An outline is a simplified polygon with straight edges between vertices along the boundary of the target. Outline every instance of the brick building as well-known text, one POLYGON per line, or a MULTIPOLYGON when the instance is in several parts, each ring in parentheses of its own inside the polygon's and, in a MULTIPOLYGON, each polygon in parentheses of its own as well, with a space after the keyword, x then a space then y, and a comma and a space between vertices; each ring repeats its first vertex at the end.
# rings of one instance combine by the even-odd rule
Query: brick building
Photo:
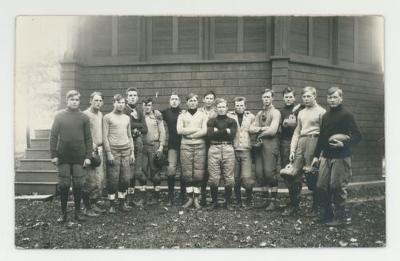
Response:
POLYGON ((275 106, 279 108, 283 107, 281 91, 288 86, 295 87, 297 101, 301 101, 300 92, 302 87, 309 85, 317 88, 319 104, 326 108, 326 90, 333 85, 342 87, 344 91, 344 104, 355 116, 364 138, 354 151, 353 162, 353 181, 380 179, 382 174, 381 163, 385 145, 381 141, 384 136, 384 76, 382 66, 382 59, 383 21, 378 17, 189 17, 95 16, 82 18, 79 31, 76 36, 73 50, 65 56, 62 62, 62 107, 66 91, 73 89, 79 90, 82 95, 82 108, 88 107, 88 95, 95 90, 102 91, 105 96, 104 113, 112 109, 112 96, 116 93, 124 93, 125 89, 132 86, 139 88, 141 96, 157 96, 156 107, 161 109, 167 107, 169 94, 174 91, 184 95, 190 92, 201 94, 210 89, 229 100, 240 94, 248 98, 248 108, 255 113, 262 107, 260 92, 267 87, 276 90, 275 106))

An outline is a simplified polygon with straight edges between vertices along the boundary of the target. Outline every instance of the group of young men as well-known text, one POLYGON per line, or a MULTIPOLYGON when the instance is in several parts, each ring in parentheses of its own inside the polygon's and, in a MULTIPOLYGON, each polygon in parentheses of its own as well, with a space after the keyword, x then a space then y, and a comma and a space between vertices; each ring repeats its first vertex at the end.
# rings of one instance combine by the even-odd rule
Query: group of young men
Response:
POLYGON ((75 208, 75 219, 81 221, 85 219, 80 212, 80 200, 84 202, 84 214, 94 217, 106 211, 96 204, 101 199, 103 188, 107 191, 109 203, 108 213, 115 213, 118 205, 118 211, 128 211, 134 205, 141 207, 159 202, 161 175, 164 163, 164 151, 167 151, 168 206, 173 206, 175 197, 175 180, 179 178, 181 203, 183 207, 218 209, 218 187, 224 186, 224 207, 231 210, 233 189, 237 205, 246 209, 254 208, 253 189, 256 184, 260 187, 263 197, 262 207, 269 211, 277 210, 278 180, 280 170, 290 164, 294 174, 282 176, 288 188, 290 203, 281 215, 298 215, 303 178, 313 194, 313 205, 310 212, 322 222, 331 225, 343 225, 347 219, 345 208, 346 188, 351 176, 351 147, 360 141, 361 136, 352 114, 342 107, 343 91, 337 87, 330 87, 326 98, 330 109, 327 113, 316 101, 316 88, 306 86, 302 91, 302 105, 295 105, 295 91, 289 87, 283 91, 284 108, 280 111, 273 106, 274 91, 266 88, 262 94, 263 109, 255 115, 246 109, 246 97, 234 98, 234 110, 228 112, 228 102, 222 98, 217 98, 212 90, 203 96, 204 107, 199 107, 199 96, 193 93, 188 94, 186 98, 187 109, 180 109, 181 99, 177 93, 172 93, 169 100, 170 107, 160 112, 154 109, 152 98, 144 98, 140 107, 138 90, 132 87, 127 89, 125 97, 119 94, 114 95, 113 111, 103 116, 100 110, 103 104, 103 95, 99 92, 93 92, 90 97, 90 106, 84 113, 79 110, 80 94, 76 91, 69 91, 66 96, 67 108, 57 113, 51 130, 50 147, 52 162, 59 167, 59 188, 62 214, 58 221, 63 222, 67 221, 67 201, 72 179, 75 208), (346 140, 331 139, 333 134, 345 134, 350 138, 346 140), (209 186, 212 202, 207 204, 207 186, 209 186), (146 189, 150 181, 153 186, 152 195, 146 189), (101 164, 93 164, 96 156, 101 158, 101 164), (245 191, 246 199, 242 202, 242 187, 245 191))

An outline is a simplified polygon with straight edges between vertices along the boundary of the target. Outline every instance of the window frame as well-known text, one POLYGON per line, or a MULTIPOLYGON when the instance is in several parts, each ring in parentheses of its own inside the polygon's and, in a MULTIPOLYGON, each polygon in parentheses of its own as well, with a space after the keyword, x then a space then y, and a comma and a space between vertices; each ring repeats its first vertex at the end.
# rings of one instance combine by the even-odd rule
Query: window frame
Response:
POLYGON ((215 19, 219 17, 210 17, 210 54, 209 60, 241 60, 262 61, 269 60, 272 53, 272 17, 265 17, 266 33, 265 52, 243 52, 244 48, 244 17, 234 17, 238 20, 237 37, 237 51, 228 53, 215 53, 215 19))

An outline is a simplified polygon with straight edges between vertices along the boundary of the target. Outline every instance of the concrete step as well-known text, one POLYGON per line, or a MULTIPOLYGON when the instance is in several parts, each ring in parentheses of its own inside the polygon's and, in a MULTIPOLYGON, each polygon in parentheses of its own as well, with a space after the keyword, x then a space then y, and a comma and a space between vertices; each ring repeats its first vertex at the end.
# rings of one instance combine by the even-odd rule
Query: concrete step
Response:
POLYGON ((58 172, 53 170, 46 170, 48 171, 42 170, 24 170, 26 171, 17 170, 16 173, 15 178, 15 182, 58 182, 58 172))
POLYGON ((50 153, 49 149, 27 149, 25 154, 25 158, 28 159, 50 159, 50 153))
POLYGON ((38 129, 34 131, 35 137, 36 138, 43 138, 48 139, 50 136, 50 129, 38 129))
POLYGON ((18 195, 23 195, 36 194, 43 195, 56 194, 57 182, 16 182, 14 183, 15 189, 15 194, 18 195))
POLYGON ((49 144, 49 139, 47 138, 34 138, 36 139, 31 139, 31 148, 34 149, 49 149, 50 145, 49 144))
POLYGON ((21 159, 20 161, 20 165, 19 170, 57 170, 56 166, 52 164, 50 159, 21 159))

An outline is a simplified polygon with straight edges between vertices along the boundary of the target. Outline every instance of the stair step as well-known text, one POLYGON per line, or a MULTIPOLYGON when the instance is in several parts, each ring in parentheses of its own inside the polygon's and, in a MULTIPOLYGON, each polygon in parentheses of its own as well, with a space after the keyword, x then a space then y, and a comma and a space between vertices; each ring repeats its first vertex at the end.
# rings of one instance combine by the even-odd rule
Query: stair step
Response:
POLYGON ((26 159, 50 159, 50 153, 49 149, 27 149, 25 155, 26 159))
POLYGON ((31 139, 31 148, 34 149, 42 148, 43 149, 49 149, 50 145, 49 143, 49 139, 47 138, 34 138, 36 139, 31 139))
POLYGON ((50 129, 37 129, 34 131, 35 137, 36 138, 44 138, 48 139, 50 136, 50 129))
POLYGON ((53 170, 49 171, 39 170, 28 170, 24 171, 18 170, 16 173, 15 178, 15 182, 58 182, 58 172, 53 170))
POLYGON ((20 194, 24 195, 33 194, 46 195, 51 194, 55 194, 57 186, 57 182, 16 182, 14 183, 15 189, 15 194, 20 194))
POLYGON ((57 170, 56 166, 52 164, 50 159, 21 159, 20 161, 20 165, 19 170, 57 170))

